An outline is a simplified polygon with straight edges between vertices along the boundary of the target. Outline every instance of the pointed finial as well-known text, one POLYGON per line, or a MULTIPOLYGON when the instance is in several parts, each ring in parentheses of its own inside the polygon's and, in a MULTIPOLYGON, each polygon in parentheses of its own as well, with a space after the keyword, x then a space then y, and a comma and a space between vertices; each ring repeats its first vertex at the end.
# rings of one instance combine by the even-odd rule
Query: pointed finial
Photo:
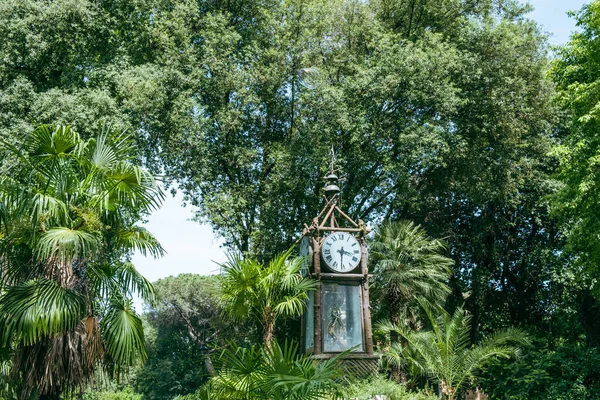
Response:
POLYGON ((336 160, 334 148, 333 144, 331 145, 330 154, 331 158, 330 169, 330 174, 333 174, 334 172, 335 162, 336 160))
POLYGON ((330 152, 331 160, 329 173, 324 178, 327 182, 326 186, 324 189, 326 197, 328 198, 339 193, 340 189, 338 185, 338 176, 334 173, 335 167, 335 162, 336 158, 335 157, 334 147, 332 144, 330 152))

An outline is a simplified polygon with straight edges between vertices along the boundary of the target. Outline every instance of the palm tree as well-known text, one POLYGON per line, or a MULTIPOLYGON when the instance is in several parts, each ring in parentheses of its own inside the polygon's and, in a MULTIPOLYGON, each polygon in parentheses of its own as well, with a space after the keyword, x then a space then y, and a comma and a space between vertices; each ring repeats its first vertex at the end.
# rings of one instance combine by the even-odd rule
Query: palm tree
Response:
POLYGON ((340 387, 335 381, 342 376, 341 360, 348 352, 342 353, 331 359, 319 362, 306 355, 298 355, 298 345, 287 341, 282 348, 277 342, 272 343, 272 348, 259 348, 255 347, 230 349, 225 350, 221 357, 219 374, 211 380, 211 391, 205 391, 204 398, 212 398, 205 395, 210 394, 216 398, 235 400, 269 399, 274 400, 320 400, 340 393, 340 387))
POLYGON ((223 298, 226 312, 236 319, 258 319, 262 323, 264 330, 264 342, 267 348, 271 348, 276 320, 282 317, 296 317, 300 315, 308 299, 308 292, 316 287, 314 281, 301 276, 300 271, 303 259, 299 257, 290 259, 291 249, 286 252, 276 256, 266 266, 251 258, 244 258, 230 255, 227 262, 220 265, 223 274, 222 281, 223 298))
POLYGON ((439 316, 435 317, 429 306, 423 303, 423 307, 427 315, 432 328, 432 331, 415 331, 389 324, 383 329, 390 331, 395 330, 405 339, 408 345, 404 347, 397 344, 392 346, 392 350, 383 356, 391 363, 404 366, 408 365, 411 370, 416 371, 432 380, 438 384, 442 393, 450 400, 455 399, 459 391, 466 385, 475 378, 477 372, 487 360, 496 357, 502 357, 507 358, 518 355, 520 351, 518 345, 526 345, 530 343, 525 333, 518 329, 513 328, 497 332, 476 345, 470 345, 470 317, 462 308, 458 308, 452 315, 442 310, 439 316))
POLYGON ((146 357, 142 324, 131 304, 131 294, 136 293, 151 302, 154 292, 151 284, 139 274, 129 260, 134 249, 157 257, 163 254, 163 249, 155 238, 144 228, 134 225, 148 212, 159 206, 163 196, 153 176, 137 165, 136 150, 130 137, 104 127, 96 139, 83 140, 70 127, 42 125, 26 138, 20 149, 4 145, 19 159, 12 174, 0 177, 0 338, 0 348, 12 348, 11 382, 20 382, 20 397, 25 398, 36 391, 42 399, 58 398, 60 392, 81 389, 91 380, 96 367, 101 360, 107 372, 116 373, 146 357))
POLYGON ((407 319, 414 325, 418 311, 418 302, 424 300, 433 304, 439 304, 444 301, 450 290, 446 283, 451 273, 452 260, 440 254, 445 250, 445 242, 428 237, 424 229, 410 221, 385 222, 376 229, 374 239, 371 248, 372 265, 374 265, 374 278, 373 282, 374 292, 379 294, 380 301, 387 305, 389 320, 394 324, 399 324, 401 319, 407 319))

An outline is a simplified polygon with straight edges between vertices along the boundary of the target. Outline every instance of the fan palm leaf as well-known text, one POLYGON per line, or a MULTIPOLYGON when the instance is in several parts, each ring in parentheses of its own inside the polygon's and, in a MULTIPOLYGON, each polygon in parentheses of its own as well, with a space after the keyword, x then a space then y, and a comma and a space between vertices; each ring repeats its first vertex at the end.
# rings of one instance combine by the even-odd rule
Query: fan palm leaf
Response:
POLYGON ((143 330, 142 321, 133 310, 130 301, 115 298, 109 304, 104 316, 101 321, 101 328, 102 336, 106 344, 106 351, 112 362, 114 362, 118 368, 122 366, 128 367, 134 365, 137 360, 145 360, 147 355, 143 330))
POLYGON ((122 229, 118 231, 116 245, 126 249, 133 249, 145 256, 148 254, 155 258, 164 256, 165 252, 164 248, 160 244, 158 240, 145 228, 137 226, 132 226, 128 229, 122 229))
POLYGON ((74 329, 83 317, 85 309, 84 299, 80 294, 72 290, 64 288, 55 282, 50 280, 40 278, 26 282, 20 285, 10 287, 0 298, 0 324, 2 345, 6 346, 11 340, 15 340, 27 346, 35 344, 44 337, 56 335, 58 333, 74 329))
POLYGON ((224 350, 218 364, 220 372, 212 381, 212 392, 219 398, 247 400, 313 400, 330 398, 339 394, 340 390, 336 380, 342 376, 341 360, 348 352, 341 353, 331 359, 318 362, 308 356, 298 354, 298 344, 286 341, 283 347, 274 342, 271 348, 267 347, 236 348, 224 350))
POLYGON ((140 296, 142 300, 150 304, 154 303, 156 295, 153 285, 144 276, 140 274, 132 263, 128 262, 118 264, 114 275, 115 277, 114 282, 121 287, 124 294, 131 295, 135 294, 140 296))
POLYGON ((342 376, 341 360, 348 352, 341 353, 330 359, 319 362, 308 357, 298 355, 298 344, 286 341, 283 347, 276 344, 270 348, 262 349, 265 362, 265 385, 269 394, 275 399, 283 399, 298 400, 302 399, 311 400, 323 399, 338 392, 339 386, 335 380, 342 376))
POLYGON ((105 212, 113 211, 120 207, 145 210, 149 211, 158 208, 164 197, 163 193, 156 184, 155 178, 145 170, 141 168, 126 162, 120 162, 103 172, 102 179, 97 180, 94 190, 95 194, 91 203, 105 212))
POLYGON ((93 256, 100 244, 97 237, 87 232, 66 228, 68 227, 57 227, 49 230, 41 236, 37 244, 37 255, 42 260, 55 260, 62 264, 69 263, 78 258, 87 258, 93 256))
POLYGON ((388 304, 390 315, 397 321, 402 315, 407 316, 409 308, 414 306, 418 303, 417 299, 428 301, 432 304, 438 304, 444 300, 450 290, 446 283, 451 273, 452 260, 440 254, 446 249, 443 241, 430 238, 420 226, 408 221, 399 222, 387 222, 377 228, 371 248, 371 256, 374 267, 374 292, 379 292, 380 298, 388 304))

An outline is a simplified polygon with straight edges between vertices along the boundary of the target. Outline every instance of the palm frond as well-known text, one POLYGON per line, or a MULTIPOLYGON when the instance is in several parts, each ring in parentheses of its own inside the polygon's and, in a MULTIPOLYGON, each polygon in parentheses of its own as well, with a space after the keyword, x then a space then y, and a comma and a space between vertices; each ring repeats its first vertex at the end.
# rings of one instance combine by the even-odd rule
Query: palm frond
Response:
POLYGON ((144 276, 140 274, 132 263, 127 262, 123 263, 120 263, 115 272, 116 283, 120 286, 125 289, 125 293, 130 294, 138 294, 142 299, 144 301, 148 303, 153 304, 156 298, 156 293, 151 282, 147 280, 144 276))
POLYGON ((445 242, 428 237, 424 229, 407 220, 398 222, 387 222, 381 225, 376 229, 374 239, 371 245, 370 257, 374 266, 374 274, 373 285, 375 292, 379 291, 381 299, 387 302, 391 312, 397 315, 406 314, 408 309, 417 305, 417 299, 426 299, 431 304, 440 304, 451 291, 446 283, 451 273, 451 268, 453 260, 440 254, 445 250, 445 242))
POLYGON ((80 142, 80 136, 68 126, 41 125, 30 134, 24 142, 23 147, 32 157, 41 158, 54 158, 64 154, 68 154, 74 151, 80 142))
POLYGON ((101 320, 101 333, 106 345, 106 353, 115 364, 118 370, 122 366, 131 366, 139 361, 144 362, 147 356, 143 331, 142 322, 133 309, 130 301, 115 298, 110 302, 109 306, 101 320))
POLYGON ((104 212, 113 211, 119 207, 123 207, 143 211, 150 211, 159 208, 164 198, 164 193, 157 184, 153 175, 142 168, 127 162, 119 162, 106 171, 103 171, 102 175, 96 179, 96 183, 92 204, 104 212))
POLYGON ((132 226, 127 229, 119 230, 117 234, 117 246, 119 246, 126 250, 132 249, 138 251, 145 256, 148 254, 155 258, 164 257, 165 251, 157 239, 145 228, 137 226, 132 226))
POLYGON ((225 349, 222 354, 218 362, 221 371, 213 380, 217 392, 224 398, 245 400, 251 398, 265 398, 263 390, 265 374, 261 351, 254 346, 248 349, 244 348, 239 348, 234 346, 232 349, 225 349))
POLYGON ((131 136, 122 131, 113 130, 109 125, 102 125, 100 134, 94 139, 90 139, 85 143, 83 152, 85 157, 94 168, 101 170, 105 170, 122 161, 133 161, 136 152, 136 148, 131 136))
POLYGON ((328 360, 319 363, 307 356, 298 354, 298 347, 296 343, 285 341, 283 348, 276 342, 271 349, 263 349, 263 357, 265 361, 265 389, 274 398, 297 400, 303 399, 312 400, 322 399, 328 395, 336 394, 339 390, 339 385, 334 381, 342 375, 341 359, 349 353, 349 350, 328 360))
POLYGON ((385 356, 389 362, 398 365, 409 365, 438 383, 443 381, 449 388, 458 389, 469 379, 473 377, 476 370, 480 368, 486 360, 496 357, 508 357, 518 353, 518 345, 523 345, 529 342, 523 331, 513 329, 499 332, 476 345, 470 345, 469 339, 470 327, 470 317, 462 308, 458 308, 452 315, 442 309, 439 315, 435 315, 433 309, 423 306, 432 326, 432 331, 412 331, 396 327, 389 324, 383 324, 383 329, 396 329, 405 340, 407 344, 406 348, 392 346, 391 352, 385 356))
POLYGON ((64 223, 68 220, 68 208, 65 202, 49 194, 38 192, 33 195, 32 202, 32 219, 36 224, 38 216, 46 214, 51 218, 55 219, 59 224, 64 223))
POLYGON ((78 258, 86 258, 91 256, 98 250, 99 244, 98 238, 87 232, 66 228, 68 227, 57 227, 49 230, 40 237, 37 249, 37 255, 42 260, 55 260, 61 263, 69 263, 78 258))
POLYGON ((0 337, 4 346, 13 338, 26 345, 32 345, 44 337, 53 335, 73 329, 83 318, 85 307, 84 299, 79 293, 62 287, 56 282, 44 279, 29 280, 23 284, 9 288, 0 298, 0 327, 2 331, 0 337))
POLYGON ((257 300, 257 293, 261 276, 261 265, 253 259, 242 259, 241 256, 234 254, 228 254, 226 262, 219 264, 223 274, 221 282, 223 289, 223 299, 225 307, 225 311, 235 318, 243 318, 248 316, 249 314, 254 315, 258 314, 254 307, 253 300, 257 300))

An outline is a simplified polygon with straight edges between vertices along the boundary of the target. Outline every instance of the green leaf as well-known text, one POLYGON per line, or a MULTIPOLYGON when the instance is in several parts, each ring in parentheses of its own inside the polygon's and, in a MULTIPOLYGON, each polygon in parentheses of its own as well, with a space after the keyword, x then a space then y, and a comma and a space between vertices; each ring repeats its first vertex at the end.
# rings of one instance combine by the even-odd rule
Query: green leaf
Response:
POLYGON ((16 286, 10 287, 0 298, 0 327, 2 331, 1 338, 4 345, 14 338, 25 345, 31 345, 45 337, 50 336, 73 329, 82 320, 85 310, 85 305, 83 297, 75 291, 61 287, 58 283, 44 279, 35 279, 16 286))
POLYGON ((57 227, 49 230, 40 237, 37 249, 37 254, 40 259, 47 262, 56 261, 62 264, 67 264, 78 258, 86 258, 91 256, 97 252, 100 244, 97 237, 89 233, 64 227, 57 227))
POLYGON ((106 350, 111 359, 116 365, 117 369, 121 366, 132 366, 139 361, 144 362, 147 357, 147 353, 145 345, 144 334, 141 320, 133 310, 130 302, 116 299, 113 299, 110 303, 106 312, 101 321, 101 334, 106 343, 106 350))

